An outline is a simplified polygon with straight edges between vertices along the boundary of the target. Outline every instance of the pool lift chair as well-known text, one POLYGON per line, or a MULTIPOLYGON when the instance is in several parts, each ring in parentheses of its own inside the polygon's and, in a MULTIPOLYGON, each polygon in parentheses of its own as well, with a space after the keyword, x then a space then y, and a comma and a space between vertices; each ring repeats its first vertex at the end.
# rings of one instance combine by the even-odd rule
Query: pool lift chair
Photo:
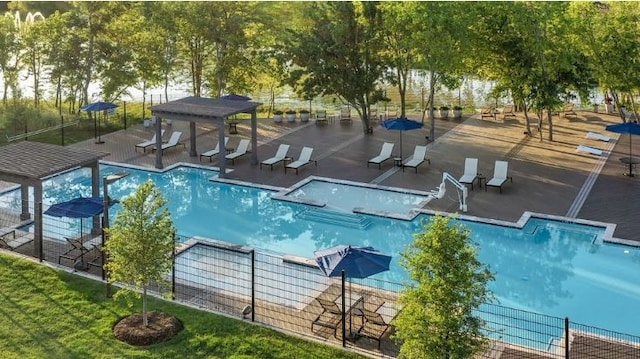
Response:
POLYGON ((427 193, 434 199, 439 199, 443 198, 446 192, 446 181, 450 182, 459 190, 458 195, 458 199, 460 204, 459 209, 463 212, 467 212, 467 201, 468 189, 465 184, 460 183, 457 179, 446 172, 443 172, 442 181, 440 185, 435 189, 427 193))

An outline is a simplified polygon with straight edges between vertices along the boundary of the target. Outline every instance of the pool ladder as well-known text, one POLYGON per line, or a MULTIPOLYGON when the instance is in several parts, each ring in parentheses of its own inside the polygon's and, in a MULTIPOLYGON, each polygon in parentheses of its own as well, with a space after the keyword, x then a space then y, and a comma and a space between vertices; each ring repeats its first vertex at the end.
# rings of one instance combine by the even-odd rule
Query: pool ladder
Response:
POLYGON ((359 229, 363 230, 369 227, 371 221, 364 216, 352 213, 335 211, 322 208, 312 208, 299 213, 297 217, 302 219, 331 224, 340 225, 346 227, 359 229))

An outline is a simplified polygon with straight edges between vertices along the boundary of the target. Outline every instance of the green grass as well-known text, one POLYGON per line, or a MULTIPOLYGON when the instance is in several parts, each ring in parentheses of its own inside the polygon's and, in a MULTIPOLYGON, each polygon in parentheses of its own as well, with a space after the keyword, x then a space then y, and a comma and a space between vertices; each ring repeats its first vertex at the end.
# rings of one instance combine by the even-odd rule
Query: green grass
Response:
POLYGON ((110 330, 117 320, 139 309, 129 309, 122 302, 106 298, 104 284, 5 254, 0 254, 0 351, 2 358, 205 358, 363 358, 360 355, 322 344, 308 341, 249 323, 178 305, 174 303, 150 298, 150 309, 173 314, 183 322, 185 329, 170 341, 145 348, 137 348, 116 340, 110 330))

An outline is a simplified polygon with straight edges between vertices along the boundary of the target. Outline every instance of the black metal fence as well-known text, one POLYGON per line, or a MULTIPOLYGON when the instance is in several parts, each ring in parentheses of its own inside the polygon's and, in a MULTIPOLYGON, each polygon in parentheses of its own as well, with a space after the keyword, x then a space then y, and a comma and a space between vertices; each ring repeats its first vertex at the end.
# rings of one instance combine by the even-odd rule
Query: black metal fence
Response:
MULTIPOLYGON (((371 279, 351 280, 346 273, 338 277, 327 277, 318 269, 313 260, 197 237, 176 237, 175 268, 166 276, 175 300, 184 304, 225 314, 344 346, 361 348, 376 355, 392 357, 397 355, 399 348, 393 337, 394 329, 392 321, 399 311, 398 296, 402 289, 400 284, 371 279)), ((485 331, 492 343, 480 358, 568 358, 609 359, 640 358, 640 337, 619 333, 572 322, 567 318, 559 318, 489 303, 478 309, 476 313, 486 321, 485 331)), ((44 219, 43 259, 69 269, 86 272, 95 276, 98 281, 104 279, 103 269, 102 236, 100 217, 72 220, 44 219)), ((5 202, 0 207, 0 246, 5 249, 36 257, 31 217, 26 219, 21 207, 20 197, 18 192, 14 198, 4 197, 5 202)))

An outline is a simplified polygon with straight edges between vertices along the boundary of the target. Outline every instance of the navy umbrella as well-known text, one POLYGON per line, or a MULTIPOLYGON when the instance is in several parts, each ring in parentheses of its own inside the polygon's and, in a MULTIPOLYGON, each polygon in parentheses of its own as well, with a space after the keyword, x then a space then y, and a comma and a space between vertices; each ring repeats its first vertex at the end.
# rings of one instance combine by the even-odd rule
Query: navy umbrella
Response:
POLYGON ((632 157, 632 135, 640 135, 640 124, 632 122, 621 123, 617 124, 609 125, 605 127, 606 130, 611 132, 623 134, 629 134, 629 176, 633 176, 632 168, 633 164, 632 157))
POLYGON ((222 96, 219 98, 224 99, 238 101, 247 101, 251 100, 251 98, 246 96, 234 94, 233 93, 231 94, 222 96))
POLYGON ((82 219, 98 215, 102 213, 104 209, 104 202, 102 197, 79 197, 68 201, 54 204, 49 207, 44 213, 51 216, 57 217, 80 218, 81 222, 81 226, 80 233, 82 238, 82 219))
MULTIPOLYGON (((320 250, 314 252, 316 262, 324 274, 330 277, 335 276, 340 276, 343 270, 348 278, 365 278, 375 274, 389 270, 391 256, 386 255, 377 250, 372 247, 356 247, 341 245, 326 249, 320 250)), ((349 325, 351 332, 351 310, 349 325)), ((351 285, 349 291, 349 298, 351 298, 351 285)))
POLYGON ((403 158, 402 153, 402 132, 408 130, 412 130, 422 128, 423 124, 419 122, 405 118, 404 116, 399 118, 394 118, 385 120, 381 122, 381 126, 389 130, 396 130, 400 131, 400 158, 403 158))
MULTIPOLYGON (((106 115, 106 111, 109 110, 114 109, 118 107, 115 103, 99 101, 81 107, 80 109, 87 112, 96 112, 105 111, 105 117, 106 115)), ((94 135, 97 139, 96 143, 99 144, 105 143, 101 139, 99 129, 99 122, 96 126, 95 121, 95 116, 94 121, 95 135, 94 135)), ((98 116, 98 121, 100 120, 98 116)))

